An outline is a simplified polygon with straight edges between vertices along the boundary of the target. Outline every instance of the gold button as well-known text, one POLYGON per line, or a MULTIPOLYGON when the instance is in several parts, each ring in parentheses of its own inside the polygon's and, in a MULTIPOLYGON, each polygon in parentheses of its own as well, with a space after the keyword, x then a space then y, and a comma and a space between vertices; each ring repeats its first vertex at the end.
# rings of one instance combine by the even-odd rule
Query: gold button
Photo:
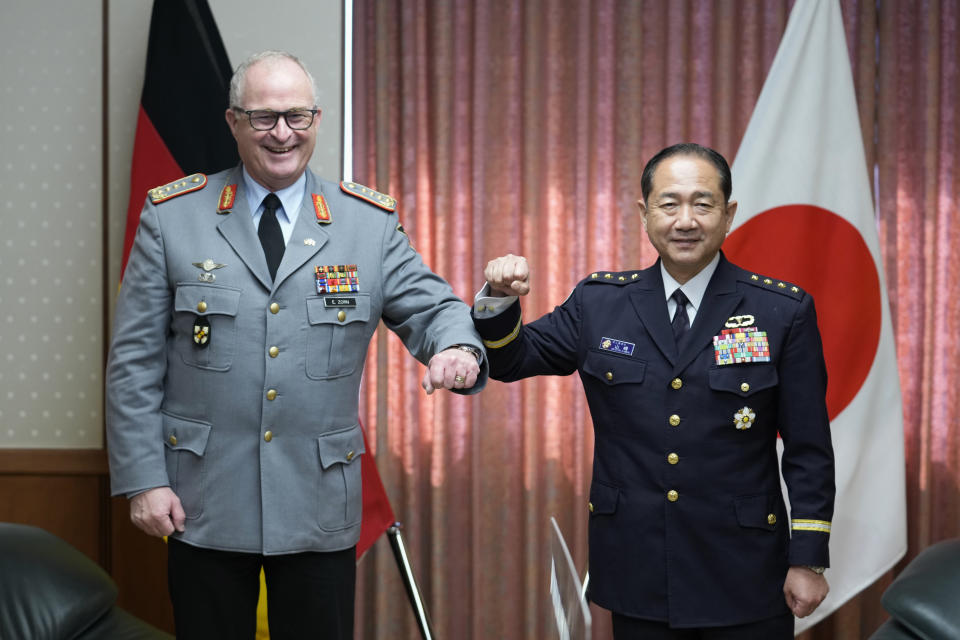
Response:
POLYGON ((197 306, 197 310, 202 313, 206 311, 207 309, 207 303, 204 301, 200 301, 197 306))
POLYGON ((279 353, 279 349, 275 346, 271 346, 269 349, 268 354, 269 352, 270 357, 275 358, 277 357, 279 353))
POLYGON ((672 389, 677 390, 681 388, 683 383, 681 379, 679 378, 675 378, 670 382, 672 389))
POLYGON ((679 425, 680 423, 680 418, 678 415, 674 414, 669 417, 669 423, 670 425, 675 427, 679 425))
POLYGON ((264 439, 266 442, 270 442, 272 440, 273 436, 272 431, 269 430, 264 433, 264 439))
POLYGON ((276 314, 279 312, 280 308, 279 304, 275 302, 274 302, 270 305, 269 309, 271 313, 276 314))
POLYGON ((614 377, 612 372, 608 371, 609 372, 606 372, 605 376, 607 380, 612 380, 613 378, 614 377))
POLYGON ((667 494, 667 499, 671 502, 675 502, 679 499, 679 495, 677 491, 675 490, 670 490, 667 494))
POLYGON ((347 452, 345 457, 348 462, 352 460, 355 456, 355 452, 351 450, 352 451, 347 452))
POLYGON ((667 457, 668 462, 672 465, 676 465, 679 461, 679 456, 675 453, 670 453, 667 457))
POLYGON ((742 382, 740 386, 741 391, 745 393, 749 391, 750 389, 750 384, 746 382, 742 382))
POLYGON ((768 524, 772 525, 776 524, 777 520, 776 515, 771 513, 772 514, 768 514, 767 519, 768 524))
POLYGON ((346 317, 346 312, 342 310, 338 312, 337 317, 340 322, 344 321, 346 317))
POLYGON ((177 443, 177 439, 175 435, 170 435, 169 440, 170 444, 175 446, 177 443))
POLYGON ((269 401, 273 401, 277 396, 277 392, 275 389, 271 389, 266 393, 266 397, 269 401))
POLYGON ((588 508, 591 513, 594 512, 595 508, 592 502, 588 502, 588 508))

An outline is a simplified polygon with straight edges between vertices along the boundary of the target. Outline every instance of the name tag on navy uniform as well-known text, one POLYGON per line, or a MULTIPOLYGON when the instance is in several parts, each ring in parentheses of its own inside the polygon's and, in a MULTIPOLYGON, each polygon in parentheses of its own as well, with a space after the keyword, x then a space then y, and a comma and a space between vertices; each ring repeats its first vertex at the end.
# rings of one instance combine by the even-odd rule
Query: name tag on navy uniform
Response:
POLYGON ((632 355, 636 344, 620 340, 604 337, 602 337, 599 349, 627 355, 632 355))

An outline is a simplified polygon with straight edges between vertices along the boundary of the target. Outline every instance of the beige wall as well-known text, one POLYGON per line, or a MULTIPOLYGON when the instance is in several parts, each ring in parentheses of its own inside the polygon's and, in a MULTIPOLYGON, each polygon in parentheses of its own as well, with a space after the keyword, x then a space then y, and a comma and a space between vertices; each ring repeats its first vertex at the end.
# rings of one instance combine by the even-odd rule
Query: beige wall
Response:
MULTIPOLYGON (((129 166, 143 74, 152 0, 33 0, 29 2, 4 2, 0 27, 3 56, 0 77, 0 220, 4 224, 0 239, 0 448, 102 448, 104 347, 108 341, 105 317, 110 315, 117 282, 129 192, 129 166), (104 131, 104 67, 109 78, 108 113, 104 131), (104 36, 108 39, 108 61, 103 60, 104 36), (109 18, 104 29, 104 8, 109 18)), ((339 179, 341 171, 342 0, 274 0, 265 14, 254 0, 208 0, 233 65, 251 53, 268 48, 284 48, 303 58, 320 84, 323 118, 311 167, 326 178, 339 179)))

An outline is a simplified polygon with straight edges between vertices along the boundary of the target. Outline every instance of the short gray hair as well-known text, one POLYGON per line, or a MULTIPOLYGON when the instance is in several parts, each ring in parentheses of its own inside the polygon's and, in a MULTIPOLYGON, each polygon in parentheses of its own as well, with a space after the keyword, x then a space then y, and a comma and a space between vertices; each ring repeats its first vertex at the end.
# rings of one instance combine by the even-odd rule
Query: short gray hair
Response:
POLYGON ((244 93, 247 70, 255 64, 264 61, 287 59, 297 64, 303 71, 310 82, 315 106, 319 106, 319 91, 314 78, 303 62, 296 56, 288 52, 277 50, 268 50, 251 55, 238 66, 230 80, 229 97, 229 103, 232 108, 242 108, 241 99, 244 93))

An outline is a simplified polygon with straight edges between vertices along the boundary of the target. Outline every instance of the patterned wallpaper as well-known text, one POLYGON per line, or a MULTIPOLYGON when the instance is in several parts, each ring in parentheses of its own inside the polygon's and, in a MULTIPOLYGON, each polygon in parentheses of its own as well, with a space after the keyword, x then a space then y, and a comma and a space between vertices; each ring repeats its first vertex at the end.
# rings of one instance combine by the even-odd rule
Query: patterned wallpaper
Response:
MULTIPOLYGON (((129 186, 129 166, 143 73, 152 0, 113 0, 108 3, 108 175, 103 175, 103 4, 101 0, 34 0, 29 3, 5 3, 0 22, 0 94, 0 222, 4 226, 0 238, 0 448, 99 448, 103 446, 103 373, 106 338, 103 309, 105 296, 110 315, 118 278, 129 186), (109 241, 104 262, 103 227, 106 223, 109 241), (109 208, 103 207, 105 189, 109 208)), ((340 178, 342 41, 341 0, 275 0, 264 16, 253 0, 209 0, 233 65, 255 50, 283 47, 304 58, 321 87, 323 115, 312 168, 327 179, 340 178), (298 15, 301 28, 291 31, 289 15, 298 15), (283 43, 272 34, 283 34, 283 43)))
POLYGON ((0 115, 0 204, 4 231, 0 238, 0 447, 99 447, 101 442, 103 361, 102 308, 102 141, 101 28, 99 0, 84 0, 65 4, 47 0, 28 3, 5 3, 0 30, 3 54, 0 76, 2 95, 0 115))

